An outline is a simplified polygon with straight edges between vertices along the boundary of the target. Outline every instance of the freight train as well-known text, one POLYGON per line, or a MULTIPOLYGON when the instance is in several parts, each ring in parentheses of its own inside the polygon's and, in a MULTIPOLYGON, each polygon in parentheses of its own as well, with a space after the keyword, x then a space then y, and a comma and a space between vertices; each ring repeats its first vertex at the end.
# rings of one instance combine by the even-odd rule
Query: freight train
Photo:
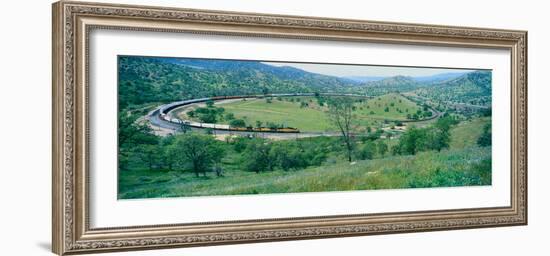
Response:
MULTIPOLYGON (((230 99, 240 99, 255 98, 278 97, 294 97, 315 96, 317 93, 281 93, 277 94, 267 94, 245 95, 223 96, 218 96, 203 98, 187 100, 175 102, 165 105, 160 108, 160 115, 166 114, 170 111, 176 108, 187 105, 192 104, 205 102, 210 100, 214 101, 230 99)), ((354 94, 332 93, 320 93, 316 95, 327 96, 336 96, 357 97, 370 98, 373 96, 369 96, 358 94, 354 94)))
POLYGON ((278 133, 300 133, 299 129, 291 127, 272 128, 268 127, 233 127, 229 125, 221 124, 202 123, 178 119, 170 117, 169 112, 177 108, 188 105, 210 101, 215 101, 231 99, 261 98, 268 97, 280 97, 303 96, 314 96, 314 93, 291 93, 287 94, 272 94, 250 95, 223 96, 219 96, 187 100, 170 103, 162 106, 158 110, 160 117, 164 121, 180 125, 186 125, 195 128, 208 128, 218 130, 245 132, 255 132, 278 133))

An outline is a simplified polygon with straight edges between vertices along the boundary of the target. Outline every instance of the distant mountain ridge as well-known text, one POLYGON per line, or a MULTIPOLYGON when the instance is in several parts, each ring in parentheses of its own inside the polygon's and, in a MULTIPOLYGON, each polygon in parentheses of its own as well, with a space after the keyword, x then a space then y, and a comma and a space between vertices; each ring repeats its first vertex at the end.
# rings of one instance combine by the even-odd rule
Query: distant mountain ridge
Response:
POLYGON ((441 73, 429 76, 421 76, 413 77, 414 80, 418 82, 427 82, 431 83, 438 82, 448 81, 459 77, 472 71, 467 71, 465 72, 459 72, 445 73, 441 73))
POLYGON ((306 82, 311 79, 318 80, 315 82, 321 83, 321 86, 326 86, 330 87, 335 86, 348 86, 352 83, 357 83, 347 79, 335 76, 332 76, 309 72, 304 70, 288 66, 276 66, 265 64, 259 61, 243 60, 229 60, 195 59, 187 58, 183 59, 175 58, 159 58, 160 61, 182 65, 190 67, 227 72, 233 72, 245 69, 267 74, 273 75, 282 80, 292 80, 306 82))
POLYGON ((344 76, 341 78, 343 78, 355 81, 360 83, 364 83, 368 82, 379 81, 388 78, 388 76, 344 76))
POLYGON ((382 79, 383 80, 366 82, 363 86, 370 87, 385 87, 404 86, 416 86, 420 84, 412 78, 413 77, 407 76, 397 75, 399 76, 394 76, 382 79))
POLYGON ((468 84, 478 87, 489 92, 492 88, 492 73, 489 71, 476 71, 474 72, 468 73, 455 79, 446 82, 439 85, 440 86, 459 86, 463 85, 468 84))
MULTIPOLYGON (((463 72, 459 72, 441 73, 433 75, 427 76, 410 76, 414 81, 419 82, 429 82, 427 83, 440 82, 450 80, 461 76, 469 72, 467 71, 463 72)), ((357 82, 364 83, 380 81, 386 79, 393 77, 394 76, 343 76, 343 78, 349 79, 357 82)))
POLYGON ((266 64, 259 61, 243 61, 177 58, 122 56, 119 59, 119 100, 121 109, 130 105, 136 105, 152 102, 166 102, 201 97, 224 95, 260 94, 271 93, 328 92, 357 93, 375 96, 393 92, 405 92, 414 91, 437 98, 443 98, 432 94, 438 90, 449 99, 458 100, 466 99, 471 102, 477 96, 485 97, 481 102, 486 104, 486 98, 491 92, 490 71, 479 71, 461 74, 455 73, 445 73, 422 77, 399 76, 362 78, 371 81, 359 82, 357 77, 338 77, 314 73, 290 66, 275 66, 266 64), (454 93, 456 97, 451 97, 454 93))

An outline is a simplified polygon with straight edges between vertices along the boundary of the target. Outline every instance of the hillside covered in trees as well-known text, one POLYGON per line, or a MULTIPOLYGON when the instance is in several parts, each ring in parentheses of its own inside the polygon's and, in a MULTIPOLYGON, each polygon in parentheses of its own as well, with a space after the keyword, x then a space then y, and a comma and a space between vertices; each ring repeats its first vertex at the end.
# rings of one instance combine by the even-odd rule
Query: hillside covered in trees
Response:
POLYGON ((492 81, 491 72, 487 71, 476 71, 446 82, 433 84, 432 86, 420 88, 413 92, 419 95, 445 104, 452 103, 460 103, 483 106, 491 106, 491 99, 492 81))
POLYGON ((365 94, 371 96, 378 96, 394 92, 413 92, 421 96, 440 101, 448 101, 471 104, 490 105, 491 87, 491 73, 487 71, 479 71, 455 75, 444 74, 427 77, 396 76, 383 78, 379 77, 373 81, 361 82, 360 78, 339 77, 318 74, 309 72, 288 66, 274 66, 255 61, 212 60, 129 56, 120 56, 118 65, 119 85, 119 109, 133 107, 152 102, 161 103, 187 99, 225 95, 237 95, 279 93, 305 93, 322 92, 355 93, 365 94))
POLYGON ((358 85, 358 83, 345 79, 306 72, 292 67, 276 67, 256 61, 242 61, 185 59, 134 57, 128 57, 120 56, 119 61, 119 107, 123 109, 131 105, 138 105, 151 102, 167 102, 188 99, 224 95, 238 95, 276 93, 338 92, 349 91, 351 87, 358 85))

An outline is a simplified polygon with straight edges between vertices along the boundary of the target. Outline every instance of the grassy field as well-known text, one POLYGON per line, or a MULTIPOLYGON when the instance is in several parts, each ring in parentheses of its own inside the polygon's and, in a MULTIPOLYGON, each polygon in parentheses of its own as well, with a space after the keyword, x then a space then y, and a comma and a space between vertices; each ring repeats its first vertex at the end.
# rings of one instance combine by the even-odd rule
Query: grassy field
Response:
POLYGON ((294 127, 304 131, 311 131, 318 132, 334 130, 326 116, 325 109, 321 108, 310 98, 300 97, 300 101, 308 102, 311 107, 300 107, 300 103, 295 101, 294 102, 272 99, 271 103, 267 103, 266 99, 249 99, 245 101, 239 101, 226 104, 220 104, 226 111, 234 114, 236 118, 245 120, 246 123, 254 126, 257 120, 264 123, 271 122, 278 124, 282 124, 288 127, 294 127))
MULTIPOLYGON (((247 123, 254 126, 258 120, 264 124, 269 122, 297 128, 304 132, 313 132, 336 131, 335 127, 331 125, 326 115, 327 107, 319 105, 316 99, 312 97, 295 97, 291 98, 272 99, 270 103, 265 99, 252 99, 237 101, 225 104, 218 104, 227 111, 234 114, 236 118, 242 119, 247 123), (302 102, 307 103, 307 106, 301 106, 302 102)), ((368 126, 371 126, 383 120, 406 120, 409 113, 413 115, 419 108, 415 103, 410 101, 401 95, 393 93, 370 99, 355 104, 355 114, 359 131, 368 126)))
POLYGON ((286 172, 281 170, 259 173, 240 171, 238 165, 238 159, 234 154, 223 160, 229 166, 224 177, 215 177, 212 173, 207 177, 196 178, 190 173, 141 170, 121 173, 119 180, 119 199, 216 195, 254 194, 300 192, 331 191, 382 189, 393 189, 423 187, 486 185, 491 185, 491 147, 478 147, 475 143, 484 124, 490 122, 490 118, 481 118, 459 124, 451 130, 452 137, 450 149, 439 152, 433 151, 421 152, 416 155, 392 156, 370 160, 357 161, 353 165, 341 159, 326 162, 321 166, 307 168, 303 170, 286 172))
POLYGON ((478 118, 471 120, 462 122, 458 124, 456 128, 452 130, 452 138, 450 145, 453 148, 463 148, 467 147, 476 143, 477 139, 481 135, 483 131, 483 127, 487 124, 491 122, 491 117, 481 117, 483 118, 478 118))

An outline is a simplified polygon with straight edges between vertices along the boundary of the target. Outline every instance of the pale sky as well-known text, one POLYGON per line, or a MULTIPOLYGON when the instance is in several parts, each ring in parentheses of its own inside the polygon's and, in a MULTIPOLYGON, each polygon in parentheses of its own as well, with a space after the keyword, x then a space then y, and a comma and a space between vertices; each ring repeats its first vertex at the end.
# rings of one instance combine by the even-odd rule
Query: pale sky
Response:
POLYGON ((387 77, 400 75, 416 77, 421 76, 429 76, 444 73, 453 73, 457 72, 461 73, 473 71, 475 70, 459 69, 433 68, 400 67, 382 66, 352 65, 324 64, 294 63, 278 62, 262 62, 262 63, 275 66, 290 66, 310 72, 326 75, 342 77, 347 76, 374 76, 387 77))

